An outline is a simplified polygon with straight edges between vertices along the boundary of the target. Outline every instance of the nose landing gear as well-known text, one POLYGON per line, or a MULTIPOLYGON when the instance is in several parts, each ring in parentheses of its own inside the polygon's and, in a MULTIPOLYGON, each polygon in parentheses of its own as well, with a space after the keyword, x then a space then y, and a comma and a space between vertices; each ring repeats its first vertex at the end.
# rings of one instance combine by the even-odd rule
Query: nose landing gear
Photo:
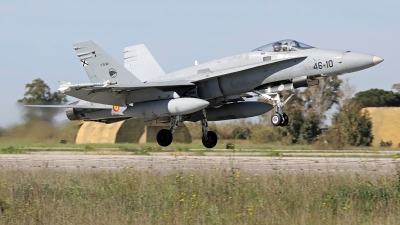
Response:
POLYGON ((283 113, 282 115, 278 113, 274 113, 271 118, 271 123, 275 126, 281 126, 283 127, 287 125, 289 121, 289 119, 287 115, 288 114, 283 113))
POLYGON ((283 113, 283 107, 287 102, 293 95, 290 95, 285 101, 281 93, 276 93, 264 94, 258 91, 252 91, 260 97, 270 101, 274 101, 273 105, 277 107, 277 112, 272 115, 271 119, 271 123, 275 126, 280 126, 284 127, 284 126, 288 125, 289 119, 290 118, 286 115, 288 114, 283 113), (271 97, 270 95, 275 95, 275 97, 271 97))

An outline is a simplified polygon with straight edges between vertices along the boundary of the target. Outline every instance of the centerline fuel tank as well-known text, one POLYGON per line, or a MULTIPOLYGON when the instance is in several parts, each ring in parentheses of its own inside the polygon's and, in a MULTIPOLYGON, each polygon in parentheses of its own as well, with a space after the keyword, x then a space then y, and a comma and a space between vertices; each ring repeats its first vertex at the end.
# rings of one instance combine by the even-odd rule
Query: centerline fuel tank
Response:
MULTIPOLYGON (((218 108, 210 108, 206 109, 207 121, 216 121, 233 119, 246 118, 255 116, 263 114, 273 109, 273 105, 267 103, 261 102, 242 102, 238 103, 233 103, 224 105, 218 108)), ((192 113, 190 117, 185 120, 187 121, 196 122, 204 118, 202 111, 197 111, 199 112, 192 113)))
POLYGON ((176 99, 160 100, 136 103, 131 107, 128 108, 122 113, 126 116, 137 118, 156 118, 160 117, 167 116, 183 115, 192 113, 201 110, 205 108, 209 105, 209 102, 201 99, 195 98, 178 98, 176 99))

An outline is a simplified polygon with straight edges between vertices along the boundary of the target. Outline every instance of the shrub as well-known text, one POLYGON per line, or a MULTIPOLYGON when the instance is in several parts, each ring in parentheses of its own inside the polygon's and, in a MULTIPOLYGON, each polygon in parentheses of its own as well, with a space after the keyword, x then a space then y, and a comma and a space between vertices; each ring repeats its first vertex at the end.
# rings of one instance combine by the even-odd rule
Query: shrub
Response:
POLYGON ((249 139, 249 138, 251 134, 251 132, 249 128, 248 127, 240 128, 242 127, 237 127, 232 131, 232 135, 231 135, 233 139, 249 139))

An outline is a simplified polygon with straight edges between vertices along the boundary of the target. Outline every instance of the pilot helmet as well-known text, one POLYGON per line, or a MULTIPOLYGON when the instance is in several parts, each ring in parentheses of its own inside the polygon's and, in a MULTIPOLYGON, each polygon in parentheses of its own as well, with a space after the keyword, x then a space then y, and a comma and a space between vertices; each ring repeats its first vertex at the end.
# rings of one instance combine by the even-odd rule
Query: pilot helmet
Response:
POLYGON ((280 50, 281 44, 278 42, 277 42, 273 44, 273 48, 275 52, 281 51, 280 50))
POLYGON ((283 42, 282 45, 282 50, 285 51, 287 50, 288 44, 287 42, 283 42))

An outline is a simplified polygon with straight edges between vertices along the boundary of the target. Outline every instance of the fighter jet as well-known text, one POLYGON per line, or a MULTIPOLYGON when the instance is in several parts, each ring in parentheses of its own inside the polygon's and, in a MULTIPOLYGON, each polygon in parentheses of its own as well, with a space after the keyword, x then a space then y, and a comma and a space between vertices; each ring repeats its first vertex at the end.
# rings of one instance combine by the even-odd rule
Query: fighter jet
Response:
POLYGON ((157 134, 156 140, 160 146, 169 146, 173 140, 173 134, 180 122, 187 121, 196 122, 201 120, 202 130, 202 143, 207 148, 213 148, 217 143, 217 134, 208 130, 208 121, 217 121, 251 117, 263 114, 271 110, 276 109, 271 118, 271 123, 275 126, 287 126, 289 119, 283 109, 288 99, 284 99, 282 92, 298 88, 314 86, 319 84, 319 78, 335 76, 366 69, 380 63, 384 60, 377 56, 357 52, 320 49, 295 40, 287 39, 265 45, 248 52, 199 64, 196 61, 194 66, 167 74, 163 70, 148 50, 145 45, 137 45, 124 48, 124 66, 120 65, 101 48, 92 41, 86 41, 74 44, 73 47, 83 67, 92 83, 80 84, 72 84, 68 82, 59 82, 60 86, 59 90, 70 96, 82 99, 68 105, 52 105, 39 107, 55 107, 66 108, 66 115, 68 119, 111 123, 134 118, 142 118, 146 121, 155 120, 162 123, 170 123, 170 129, 161 129, 157 134), (273 104, 251 101, 245 101, 244 96, 257 97, 269 100, 273 104))

